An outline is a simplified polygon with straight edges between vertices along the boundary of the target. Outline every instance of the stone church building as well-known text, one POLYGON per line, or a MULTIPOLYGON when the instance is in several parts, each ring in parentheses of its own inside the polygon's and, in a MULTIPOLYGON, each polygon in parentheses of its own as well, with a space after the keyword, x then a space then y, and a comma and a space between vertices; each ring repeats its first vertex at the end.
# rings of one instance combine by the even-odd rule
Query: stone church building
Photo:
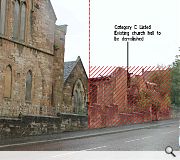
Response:
POLYGON ((87 103, 88 99, 87 90, 88 82, 87 80, 88 78, 82 62, 79 56, 76 61, 65 62, 64 65, 64 78, 63 97, 63 103, 64 109, 63 107, 63 112, 67 113, 71 113, 80 114, 87 113, 87 103))
MULTIPOLYGON (((48 121, 52 122, 51 126, 57 129, 53 130, 61 129, 62 122, 65 122, 64 127, 73 121, 78 121, 78 113, 86 114, 87 90, 87 76, 80 58, 79 56, 76 61, 64 63, 65 41, 65 37, 67 29, 67 25, 56 25, 57 18, 54 11, 50 0, 45 0, 41 1, 37 0, 0 0, 0 117, 8 118, 31 117, 28 126, 32 127, 31 122, 48 126, 48 121), (38 117, 44 117, 40 123, 38 117), (47 117, 52 118, 50 121, 47 117), (71 118, 73 114, 75 118, 71 118), (54 121, 58 122, 56 125, 54 121)), ((17 127, 11 118, 11 127, 17 127)), ((5 122, 1 123, 0 121, 0 128, 3 128, 5 122)), ((44 127, 47 132, 48 127, 44 127)))

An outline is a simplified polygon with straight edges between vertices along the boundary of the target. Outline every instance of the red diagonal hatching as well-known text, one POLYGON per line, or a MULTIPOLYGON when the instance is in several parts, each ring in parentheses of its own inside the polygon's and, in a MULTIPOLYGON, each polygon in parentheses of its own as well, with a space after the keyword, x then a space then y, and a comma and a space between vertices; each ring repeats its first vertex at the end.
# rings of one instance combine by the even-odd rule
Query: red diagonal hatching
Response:
MULTIPOLYGON (((167 68, 162 68, 160 73, 155 66, 137 67, 129 67, 127 70, 127 67, 111 67, 106 66, 100 67, 90 67, 89 90, 89 127, 94 128, 113 126, 117 126, 122 124, 139 123, 155 120, 158 114, 161 119, 170 118, 170 107, 168 102, 170 93, 170 90, 168 90, 169 81, 165 81, 170 79, 167 68), (157 89, 153 88, 156 84, 149 81, 154 78, 149 76, 151 75, 156 76, 157 72, 158 74, 165 79, 162 83, 158 84, 159 90, 167 92, 164 98, 157 89), (128 74, 132 72, 132 75, 128 74), (147 93, 144 95, 142 94, 147 93)), ((155 81, 158 77, 155 77, 154 76, 155 81)))

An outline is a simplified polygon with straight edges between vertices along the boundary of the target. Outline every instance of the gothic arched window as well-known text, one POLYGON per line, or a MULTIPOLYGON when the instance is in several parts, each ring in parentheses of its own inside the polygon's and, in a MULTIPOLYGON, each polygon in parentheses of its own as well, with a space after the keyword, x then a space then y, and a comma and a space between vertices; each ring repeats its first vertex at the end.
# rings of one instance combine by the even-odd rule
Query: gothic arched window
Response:
POLYGON ((26 17, 26 4, 24 3, 22 3, 21 8, 21 13, 20 17, 21 15, 20 22, 20 40, 23 41, 24 41, 25 35, 25 31, 26 17))
POLYGON ((20 8, 20 4, 18 0, 15 0, 14 7, 14 11, 13 15, 14 13, 13 26, 13 38, 17 39, 18 37, 19 23, 19 16, 20 8))
POLYGON ((76 113, 79 111, 77 110, 78 108, 77 109, 78 103, 78 94, 77 90, 75 91, 73 97, 74 95, 74 103, 73 101, 74 105, 73 112, 76 113))
POLYGON ((32 72, 30 71, 29 70, 26 76, 26 89, 25 100, 27 101, 31 101, 31 96, 32 98, 31 94, 32 96, 32 72))
POLYGON ((4 34, 5 30, 5 26, 6 12, 6 6, 7 0, 0 0, 0 34, 4 34))
POLYGON ((25 1, 21 1, 21 3, 19 0, 15 0, 14 3, 14 11, 13 15, 14 13, 13 26, 13 38, 17 40, 24 41, 25 37, 26 20, 26 5, 25 1))
POLYGON ((85 102, 84 104, 85 97, 83 85, 81 81, 79 80, 77 80, 74 86, 73 93, 73 103, 72 101, 73 105, 73 112, 76 113, 82 113, 84 109, 85 105, 84 106, 85 102))
POLYGON ((10 65, 9 64, 6 68, 5 73, 5 81, 4 88, 5 86, 4 91, 4 97, 7 98, 11 98, 12 84, 12 69, 10 65))

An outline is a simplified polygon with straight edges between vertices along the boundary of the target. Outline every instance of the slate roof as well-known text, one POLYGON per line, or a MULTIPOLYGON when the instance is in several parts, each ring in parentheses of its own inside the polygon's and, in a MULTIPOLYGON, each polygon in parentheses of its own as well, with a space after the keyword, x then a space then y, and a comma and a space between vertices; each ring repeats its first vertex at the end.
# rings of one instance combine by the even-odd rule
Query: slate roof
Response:
POLYGON ((66 81, 66 80, 69 76, 75 66, 77 62, 75 61, 67 61, 69 62, 64 62, 64 81, 66 81))
POLYGON ((64 82, 65 82, 73 70, 75 66, 76 66, 79 61, 80 61, 80 62, 82 65, 82 67, 84 71, 87 78, 88 79, 87 75, 82 62, 80 56, 78 56, 76 60, 77 61, 72 61, 64 62, 64 82))

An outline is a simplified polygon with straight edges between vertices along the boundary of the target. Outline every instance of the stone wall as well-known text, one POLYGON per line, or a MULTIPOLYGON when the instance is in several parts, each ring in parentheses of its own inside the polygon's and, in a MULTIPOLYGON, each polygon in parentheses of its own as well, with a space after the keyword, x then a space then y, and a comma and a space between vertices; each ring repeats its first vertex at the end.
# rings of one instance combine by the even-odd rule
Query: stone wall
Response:
POLYGON ((50 134, 56 134, 60 133, 64 131, 70 131, 86 129, 87 127, 87 116, 80 116, 71 114, 71 115, 65 114, 67 115, 61 115, 60 113, 59 117, 45 116, 21 116, 18 118, 0 118, 0 139, 1 139, 5 140, 6 138, 21 137, 50 134))
POLYGON ((5 30, 5 34, 0 36, 0 105, 0 116, 13 117, 17 117, 20 113, 24 115, 55 115, 61 109, 56 109, 62 107, 63 72, 64 60, 64 52, 65 38, 66 30, 61 26, 56 26, 56 16, 52 7, 50 0, 38 1, 40 0, 30 0, 26 2, 26 12, 25 41, 20 41, 13 37, 14 15, 13 16, 14 1, 7 1, 6 19, 5 30), (12 69, 11 90, 11 96, 6 97, 5 94, 5 71, 8 65, 12 69), (26 91, 26 77, 29 70, 32 74, 32 86, 31 101, 25 101, 26 91))
POLYGON ((45 50, 50 53, 53 54, 55 28, 56 16, 50 2, 50 0, 44 0, 42 1, 38 0, 34 0, 33 12, 31 12, 31 16, 32 20, 31 25, 32 28, 31 29, 33 45, 37 47, 35 48, 39 48, 45 50))
POLYGON ((29 47, 19 43, 15 43, 11 40, 0 37, 0 43, 1 41, 0 50, 0 86, 1 90, 0 95, 0 116, 14 117, 18 116, 20 112, 24 115, 32 114, 35 115, 43 114, 44 115, 53 115, 53 109, 51 106, 52 82, 52 72, 53 56, 46 54, 39 50, 34 48, 29 47), (5 70, 8 65, 10 65, 12 69, 12 82, 11 97, 7 98, 4 97, 5 84, 5 70), (25 100, 26 76, 29 69, 32 73, 32 99, 30 102, 25 100))
MULTIPOLYGON (((56 17, 50 1, 51 0, 38 1, 40 0, 29 0, 27 1, 26 2, 26 20, 25 35, 25 39, 24 44, 29 45, 42 50, 51 54, 53 54, 54 39, 55 27, 56 17)), ((5 37, 15 41, 17 40, 13 38, 13 19, 14 13, 13 15, 14 2, 12 1, 7 1, 7 6, 6 17, 7 21, 6 22, 5 37)))
MULTIPOLYGON (((0 36, 0 90, 1 88, 0 97, 0 116, 13 117, 17 117, 20 113, 24 115, 40 115, 38 114, 47 115, 54 115, 55 111, 51 104, 52 91, 53 67, 54 45, 55 26, 56 18, 54 11, 51 4, 49 0, 42 1, 36 0, 30 0, 26 2, 26 13, 25 40, 21 42, 13 37, 14 15, 13 13, 14 3, 13 1, 7 1, 6 20, 5 34, 0 36), (5 71, 8 64, 12 70, 11 95, 9 98, 4 97, 5 85, 5 71), (28 71, 31 71, 32 75, 32 86, 31 101, 25 101, 26 76, 28 71)), ((62 62, 59 66, 64 66, 62 62)))
POLYGON ((53 99, 52 105, 55 106, 56 112, 56 113, 60 112, 62 107, 63 101, 63 93, 64 75, 64 61, 65 43, 65 38, 67 27, 67 25, 62 25, 60 26, 56 26, 55 35, 54 53, 53 70, 53 80, 52 84, 53 88, 53 94, 52 101, 53 99))
POLYGON ((88 128, 88 120, 87 115, 69 114, 71 113, 59 113, 58 116, 61 120, 61 130, 64 131, 72 131, 86 129, 88 128))
MULTIPOLYGON (((55 24, 56 20, 56 16, 52 7, 50 0, 29 0, 26 1, 25 30, 25 36, 24 41, 13 36, 14 17, 13 10, 15 2, 13 1, 7 1, 6 19, 5 30, 5 34, 0 35, 0 119, 0 136, 3 137, 6 135, 9 137, 20 136, 36 135, 54 133, 60 132, 66 130, 72 130, 84 128, 87 128, 87 115, 65 114, 66 115, 60 114, 63 110, 62 103, 63 105, 63 93, 64 91, 69 97, 68 101, 64 101, 70 109, 69 103, 72 105, 70 96, 71 89, 69 93, 69 87, 73 88, 73 85, 77 79, 81 79, 87 94, 87 78, 82 66, 82 62, 78 63, 65 86, 64 90, 63 92, 64 77, 64 62, 65 40, 67 25, 58 26, 55 24), (26 98, 27 84, 27 72, 31 72, 32 76, 32 85, 30 95, 30 100, 26 98), (10 74, 7 74, 7 69, 9 66, 10 74), (57 117, 57 113, 59 113, 59 117, 57 117), (7 83, 9 86, 5 87, 7 83)), ((21 22, 17 22, 18 25, 21 22)))

